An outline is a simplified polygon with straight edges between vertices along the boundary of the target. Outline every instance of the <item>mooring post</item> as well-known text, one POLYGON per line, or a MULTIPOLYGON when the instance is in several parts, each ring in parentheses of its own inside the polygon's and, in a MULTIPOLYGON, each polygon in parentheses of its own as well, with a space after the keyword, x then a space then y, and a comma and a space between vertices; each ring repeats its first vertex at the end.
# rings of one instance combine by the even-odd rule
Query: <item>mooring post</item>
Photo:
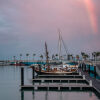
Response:
POLYGON ((79 72, 80 77, 81 76, 81 72, 79 72))
POLYGON ((21 100, 24 100, 24 90, 21 90, 21 100))
POLYGON ((82 63, 82 71, 84 71, 84 63, 82 63))
POLYGON ((88 72, 90 75, 90 63, 88 66, 88 72))
POLYGON ((92 80, 90 80, 89 83, 90 86, 92 86, 92 80))
POLYGON ((96 79, 96 66, 94 66, 94 76, 96 79))
POLYGON ((39 74, 41 74, 41 65, 39 63, 39 74))
POLYGON ((85 75, 83 75, 83 79, 85 80, 85 75))
POLYGON ((34 80, 35 76, 35 66, 32 66, 32 77, 34 80))
POLYGON ((83 62, 81 65, 81 70, 83 70, 83 62))
POLYGON ((82 62, 80 65, 80 66, 82 70, 82 62))
POLYGON ((21 86, 25 85, 24 84, 24 67, 21 67, 21 86))
POLYGON ((86 64, 84 62, 84 71, 86 71, 86 64))

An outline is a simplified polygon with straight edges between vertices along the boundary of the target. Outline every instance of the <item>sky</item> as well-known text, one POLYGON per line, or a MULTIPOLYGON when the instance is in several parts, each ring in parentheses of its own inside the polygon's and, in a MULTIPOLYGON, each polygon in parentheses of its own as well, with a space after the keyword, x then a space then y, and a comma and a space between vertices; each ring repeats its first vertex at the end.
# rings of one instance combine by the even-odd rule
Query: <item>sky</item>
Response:
POLYGON ((40 54, 44 54, 45 51, 44 46, 46 40, 46 43, 47 41, 49 54, 51 55, 58 52, 57 46, 58 44, 58 29, 60 29, 63 39, 68 49, 68 52, 74 54, 74 55, 79 54, 80 54, 81 51, 85 52, 90 53, 94 51, 100 51, 100 44, 99 46, 100 40, 100 4, 100 0, 0 0, 0 59, 12 59, 13 56, 17 56, 17 60, 18 59, 20 54, 24 55, 23 56, 23 60, 25 57, 26 53, 30 53, 30 59, 34 53, 38 56, 39 58, 40 54))

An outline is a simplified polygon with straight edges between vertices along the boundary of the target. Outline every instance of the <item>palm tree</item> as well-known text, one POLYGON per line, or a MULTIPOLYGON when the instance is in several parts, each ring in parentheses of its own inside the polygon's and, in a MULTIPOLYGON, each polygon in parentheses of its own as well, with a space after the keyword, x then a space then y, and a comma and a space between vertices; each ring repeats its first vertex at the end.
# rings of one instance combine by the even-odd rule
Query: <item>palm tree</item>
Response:
POLYGON ((93 52, 92 55, 94 58, 94 60, 97 60, 97 56, 98 58, 100 56, 100 52, 93 52))
POLYGON ((55 58, 55 55, 53 53, 52 55, 52 60, 56 59, 55 58))
POLYGON ((34 61, 34 57, 37 55, 35 54, 33 54, 33 59, 34 61))
POLYGON ((81 52, 82 59, 83 58, 84 58, 85 53, 83 52, 81 52))
POLYGON ((22 54, 20 54, 20 62, 21 60, 22 54))
POLYGON ((81 52, 82 57, 85 61, 88 57, 89 59, 89 55, 83 52, 81 52))
POLYGON ((16 61, 16 56, 13 56, 14 62, 16 61))
POLYGON ((71 54, 66 55, 68 56, 68 60, 69 60, 73 59, 73 55, 71 54))
POLYGON ((74 55, 70 54, 70 58, 72 61, 73 57, 73 56, 74 55))
POLYGON ((56 58, 57 60, 58 58, 58 54, 55 54, 56 58))
POLYGON ((79 60, 79 55, 76 55, 76 59, 79 60))
POLYGON ((74 58, 72 54, 72 56, 72 61, 74 58))
POLYGON ((40 57, 42 61, 43 59, 43 55, 41 53, 40 57))
POLYGON ((99 57, 100 56, 100 52, 96 52, 96 57, 99 57))
POLYGON ((28 53, 26 54, 27 60, 28 62, 28 58, 29 54, 28 53))
POLYGON ((89 59, 89 55, 87 54, 85 54, 84 57, 84 58, 86 61, 88 57, 89 59))

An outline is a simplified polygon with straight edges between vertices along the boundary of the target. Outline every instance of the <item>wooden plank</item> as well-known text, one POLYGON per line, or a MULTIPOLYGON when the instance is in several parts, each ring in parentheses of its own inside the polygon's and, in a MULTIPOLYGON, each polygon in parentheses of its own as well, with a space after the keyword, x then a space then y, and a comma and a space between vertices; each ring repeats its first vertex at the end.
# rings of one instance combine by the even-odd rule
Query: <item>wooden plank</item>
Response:
POLYGON ((31 79, 34 80, 77 80, 75 81, 80 80, 84 80, 86 79, 74 78, 37 78, 35 79, 31 79))
POLYGON ((47 76, 82 76, 80 75, 38 75, 39 77, 44 76, 44 77, 47 76))
POLYGON ((83 78, 83 76, 79 75, 39 75, 35 78, 83 78))
POLYGON ((66 84, 68 85, 60 84, 56 84, 48 85, 50 84, 46 84, 44 85, 25 85, 20 87, 24 88, 22 87, 28 87, 26 88, 30 87, 28 88, 33 87, 93 87, 85 84, 66 84))

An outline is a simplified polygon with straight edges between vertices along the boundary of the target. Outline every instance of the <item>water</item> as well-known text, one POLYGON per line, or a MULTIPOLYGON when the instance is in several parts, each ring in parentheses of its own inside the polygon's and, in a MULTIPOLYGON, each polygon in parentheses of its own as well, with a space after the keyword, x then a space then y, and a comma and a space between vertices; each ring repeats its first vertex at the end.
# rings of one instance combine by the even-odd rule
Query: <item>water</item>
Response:
MULTIPOLYGON (((85 92, 78 92, 80 91, 74 92, 76 91, 69 91, 71 92, 67 91, 66 92, 64 91, 23 91, 25 92, 21 91, 20 90, 20 67, 16 66, 18 67, 12 66, 0 66, 0 100, 81 100, 79 99, 84 100, 99 100, 99 98, 95 95, 96 94, 90 91, 88 92, 83 91, 85 92)), ((26 66, 25 67, 25 84, 31 84, 31 81, 30 81, 32 77, 31 69, 26 66)))

